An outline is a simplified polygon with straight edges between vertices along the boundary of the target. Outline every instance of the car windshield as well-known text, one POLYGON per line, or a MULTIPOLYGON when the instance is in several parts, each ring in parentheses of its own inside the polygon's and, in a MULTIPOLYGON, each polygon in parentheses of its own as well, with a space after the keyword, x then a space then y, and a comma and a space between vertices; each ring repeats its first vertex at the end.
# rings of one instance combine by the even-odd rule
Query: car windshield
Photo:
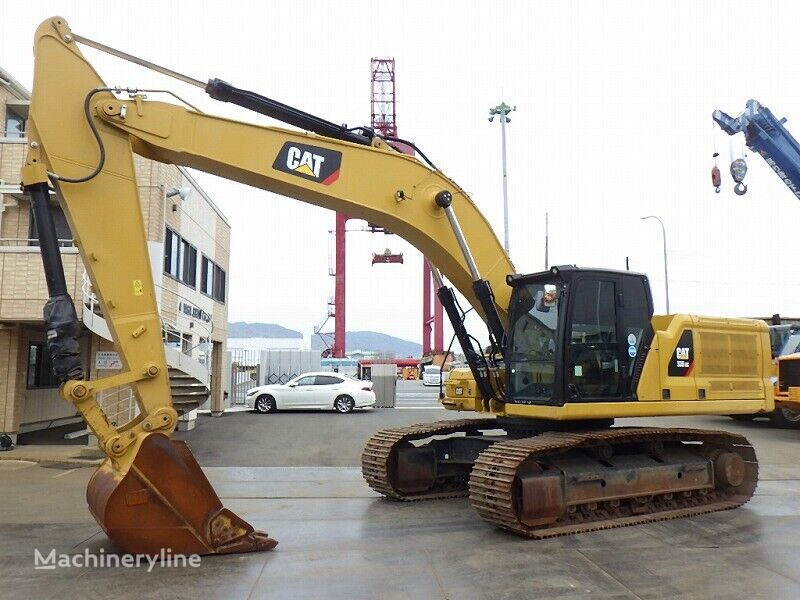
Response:
POLYGON ((553 282, 539 282, 516 287, 513 294, 509 319, 510 327, 510 342, 507 356, 508 362, 510 392, 512 397, 527 398, 551 398, 554 377, 556 342, 559 311, 563 289, 562 281, 553 279, 553 282))
POLYGON ((432 367, 430 366, 425 369, 425 373, 428 374, 439 374, 440 372, 440 368, 438 367, 432 367))

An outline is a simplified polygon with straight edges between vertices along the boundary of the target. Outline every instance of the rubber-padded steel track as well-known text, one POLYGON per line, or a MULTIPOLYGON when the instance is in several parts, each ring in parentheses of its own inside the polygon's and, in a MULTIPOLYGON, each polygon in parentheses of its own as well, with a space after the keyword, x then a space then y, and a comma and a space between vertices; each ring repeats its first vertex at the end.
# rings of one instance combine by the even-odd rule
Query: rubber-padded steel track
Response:
POLYGON ((741 506, 751 498, 757 485, 758 468, 754 449, 743 436, 727 432, 689 429, 635 428, 615 428, 610 430, 574 433, 550 432, 534 437, 496 443, 481 453, 472 470, 469 485, 471 503, 483 519, 498 526, 530 538, 544 538, 697 515, 741 506), (515 479, 519 469, 526 460, 549 457, 578 448, 629 443, 673 442, 677 441, 691 444, 703 451, 709 448, 719 448, 739 454, 745 462, 744 481, 737 487, 641 497, 614 503, 604 502, 570 507, 568 511, 554 523, 535 527, 527 526, 519 520, 516 510, 515 479))
POLYGON ((474 434, 481 430, 498 429, 496 419, 461 419, 419 424, 406 427, 384 429, 374 434, 368 441, 362 454, 362 474, 371 488, 386 497, 403 501, 412 501, 458 497, 469 495, 467 482, 437 481, 433 489, 427 492, 418 494, 406 494, 393 486, 393 467, 392 454, 399 446, 412 441, 437 436, 451 435, 461 433, 474 434))

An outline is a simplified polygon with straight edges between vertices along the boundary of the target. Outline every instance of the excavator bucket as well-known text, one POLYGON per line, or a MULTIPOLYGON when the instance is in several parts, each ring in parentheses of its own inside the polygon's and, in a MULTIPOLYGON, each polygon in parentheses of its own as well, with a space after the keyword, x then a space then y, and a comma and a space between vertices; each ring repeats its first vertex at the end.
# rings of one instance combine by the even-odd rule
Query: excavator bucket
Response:
POLYGON ((108 458, 92 476, 87 489, 87 499, 90 511, 114 544, 124 552, 135 554, 156 555, 167 549, 173 554, 200 555, 262 551, 274 548, 277 542, 225 508, 185 442, 169 439, 165 434, 153 433, 144 439, 130 469, 122 475, 108 458))

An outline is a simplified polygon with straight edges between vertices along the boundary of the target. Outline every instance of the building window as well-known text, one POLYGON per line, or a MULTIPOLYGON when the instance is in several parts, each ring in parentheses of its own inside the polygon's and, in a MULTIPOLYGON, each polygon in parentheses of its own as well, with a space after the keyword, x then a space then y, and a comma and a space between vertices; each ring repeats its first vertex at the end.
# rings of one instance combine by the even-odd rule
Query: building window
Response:
POLYGON ((50 356, 45 343, 30 343, 28 352, 27 385, 27 389, 55 388, 59 385, 53 372, 50 356))
POLYGON ((166 227, 165 241, 164 268, 164 272, 176 278, 179 278, 181 265, 180 258, 180 236, 170 229, 166 227))
POLYGON ((197 248, 167 227, 165 233, 164 256, 164 272, 191 287, 196 289, 197 261, 197 248))
POLYGON ((186 240, 182 240, 181 248, 182 258, 181 272, 180 279, 187 285, 193 288, 196 288, 197 254, 197 249, 186 240))
POLYGON ((21 138, 25 137, 25 120, 10 108, 6 106, 6 114, 4 132, 5 137, 10 138, 21 138))
POLYGON ((221 303, 225 303, 225 296, 226 274, 224 270, 217 265, 214 265, 214 275, 213 298, 221 303))
POLYGON ((221 303, 225 303, 226 291, 226 272, 207 257, 202 256, 201 283, 201 291, 215 300, 221 303))
POLYGON ((202 292, 210 296, 213 294, 213 262, 203 255, 202 260, 201 287, 202 292))

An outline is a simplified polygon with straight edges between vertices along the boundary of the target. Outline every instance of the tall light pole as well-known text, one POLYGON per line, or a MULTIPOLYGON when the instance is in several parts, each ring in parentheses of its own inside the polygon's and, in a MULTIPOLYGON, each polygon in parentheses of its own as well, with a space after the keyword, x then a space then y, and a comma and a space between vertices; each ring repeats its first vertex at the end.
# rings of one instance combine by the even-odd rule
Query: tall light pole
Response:
POLYGON ((504 248, 507 254, 509 253, 509 236, 508 213, 507 167, 506 150, 506 123, 510 122, 509 113, 516 110, 516 106, 512 107, 503 102, 489 111, 489 122, 493 122, 495 116, 499 116, 501 125, 502 155, 502 169, 504 224, 504 248))
POLYGON ((663 223, 659 217, 652 215, 649 216, 641 217, 641 220, 654 219, 658 221, 662 228, 663 244, 663 254, 664 268, 665 280, 666 302, 666 313, 670 315, 669 298, 668 272, 667 263, 667 252, 665 228, 663 223))

